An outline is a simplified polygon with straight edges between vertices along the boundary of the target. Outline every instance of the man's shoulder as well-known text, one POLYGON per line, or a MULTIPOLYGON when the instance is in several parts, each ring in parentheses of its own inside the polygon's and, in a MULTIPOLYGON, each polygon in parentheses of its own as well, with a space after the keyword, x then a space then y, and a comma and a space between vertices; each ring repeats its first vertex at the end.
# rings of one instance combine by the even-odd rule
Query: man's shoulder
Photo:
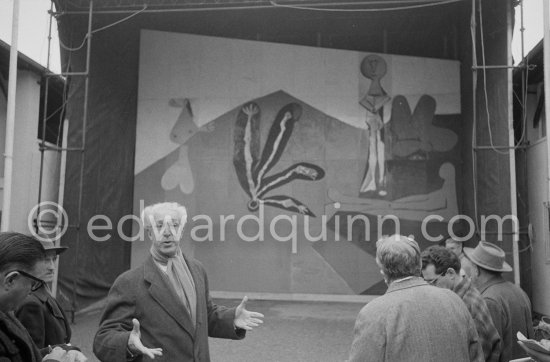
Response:
POLYGON ((389 308, 393 305, 397 305, 401 304, 405 300, 416 299, 416 298, 424 300, 427 292, 429 295, 432 290, 434 294, 440 294, 441 288, 432 287, 427 285, 416 285, 401 289, 395 289, 390 292, 375 298, 363 307, 362 311, 365 310, 367 311, 372 309, 376 309, 380 308, 385 309, 389 308))
POLYGON ((23 314, 29 315, 30 314, 35 314, 39 313, 44 308, 44 304, 33 292, 25 297, 24 301, 20 303, 17 310, 15 313, 18 318, 23 314))
POLYGON ((202 263, 198 260, 192 257, 186 255, 184 258, 187 265, 190 269, 196 268, 197 269, 202 273, 204 274, 207 272, 206 271, 202 263))
POLYGON ((19 306, 19 308, 20 308, 27 305, 39 305, 43 304, 43 303, 37 295, 34 294, 36 293, 31 293, 27 295, 23 301, 19 306))
POLYGON ((423 300, 423 304, 432 304, 440 309, 453 310, 453 314, 459 310, 468 314, 470 314, 462 298, 457 294, 453 291, 449 289, 436 287, 427 287, 423 292, 421 296, 423 300))
POLYGON ((505 280, 503 280, 497 283, 493 283, 484 288, 479 288, 484 291, 480 294, 486 299, 497 299, 501 298, 508 299, 512 296, 523 296, 525 293, 521 288, 510 282, 505 280))
POLYGON ((186 255, 185 254, 184 258, 187 263, 190 264, 197 266, 201 268, 204 268, 202 263, 197 259, 196 259, 193 257, 186 255))
POLYGON ((134 268, 127 270, 122 273, 115 279, 114 284, 118 284, 125 283, 136 280, 136 279, 143 278, 145 264, 142 264, 134 268))

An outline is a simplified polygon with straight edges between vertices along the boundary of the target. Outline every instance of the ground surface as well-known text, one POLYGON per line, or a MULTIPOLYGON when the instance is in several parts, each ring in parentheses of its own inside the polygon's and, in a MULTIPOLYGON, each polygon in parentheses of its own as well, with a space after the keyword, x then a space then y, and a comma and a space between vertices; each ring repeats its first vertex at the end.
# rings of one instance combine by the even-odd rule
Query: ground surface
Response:
MULTIPOLYGON (((259 328, 248 334, 244 340, 240 341, 217 339, 210 339, 210 351, 212 362, 305 361, 328 361, 343 361, 347 358, 347 354, 353 334, 354 321, 363 304, 351 303, 310 302, 266 301, 251 301, 247 305, 247 309, 260 312, 265 315, 264 324, 259 328)), ((80 346, 91 362, 99 361, 93 356, 91 344, 99 321, 100 311, 94 311, 83 314, 77 315, 73 327, 73 344, 80 346)), ((236 306, 241 301, 235 300, 216 300, 216 303, 228 306, 236 306)))

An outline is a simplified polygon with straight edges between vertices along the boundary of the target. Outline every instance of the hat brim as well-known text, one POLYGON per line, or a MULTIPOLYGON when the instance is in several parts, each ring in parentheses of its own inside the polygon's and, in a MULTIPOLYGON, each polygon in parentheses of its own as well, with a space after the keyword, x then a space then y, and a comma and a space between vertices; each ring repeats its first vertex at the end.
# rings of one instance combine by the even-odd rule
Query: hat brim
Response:
POLYGON ((474 248, 464 247, 463 250, 464 253, 468 258, 471 262, 480 267, 491 271, 502 272, 510 272, 514 269, 505 261, 504 260, 502 268, 494 268, 483 263, 478 260, 473 256, 474 248))
POLYGON ((69 248, 65 246, 60 246, 58 247, 44 248, 45 251, 55 251, 56 255, 58 255, 64 252, 69 248))

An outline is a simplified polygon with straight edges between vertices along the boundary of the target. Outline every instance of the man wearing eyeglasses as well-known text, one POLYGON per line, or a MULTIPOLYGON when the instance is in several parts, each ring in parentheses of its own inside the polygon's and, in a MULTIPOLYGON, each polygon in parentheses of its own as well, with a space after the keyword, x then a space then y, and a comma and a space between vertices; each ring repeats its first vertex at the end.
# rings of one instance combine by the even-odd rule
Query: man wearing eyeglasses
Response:
POLYGON ((459 297, 450 291, 432 287, 421 278, 421 253, 417 242, 413 238, 400 235, 395 235, 378 240, 376 244, 376 262, 380 268, 388 289, 386 293, 370 302, 360 311, 355 324, 353 340, 348 361, 359 362, 369 361, 384 362, 414 362, 418 361, 429 362, 480 362, 484 360, 474 323, 466 307, 459 297))
POLYGON ((38 273, 37 265, 45 256, 44 250, 39 242, 31 237, 22 234, 10 232, 1 232, 0 237, 0 361, 23 362, 51 362, 55 361, 86 362, 86 357, 79 351, 73 350, 67 346, 51 348, 38 349, 31 338, 28 332, 15 317, 13 312, 31 291, 35 291, 43 286, 45 282, 33 275, 38 273))
POLYGON ((147 361, 157 358, 162 361, 190 361, 205 362, 210 361, 208 342, 208 337, 235 339, 243 339, 246 332, 262 323, 263 314, 247 311, 245 305, 247 297, 235 308, 228 308, 214 304, 210 298, 207 275, 202 264, 182 252, 180 244, 183 229, 187 220, 187 210, 177 203, 161 203, 146 207, 142 213, 142 220, 151 241, 150 255, 142 265, 119 276, 111 288, 93 345, 96 356, 103 362, 117 362, 129 360, 147 361))
POLYGON ((501 350, 501 338, 492 321, 490 312, 483 298, 479 292, 472 284, 469 278, 460 276, 461 263, 458 257, 452 251, 441 246, 432 246, 422 251, 422 274, 424 278, 428 283, 441 288, 450 289, 460 296, 466 305, 474 321, 486 361, 497 362, 500 360, 501 350))

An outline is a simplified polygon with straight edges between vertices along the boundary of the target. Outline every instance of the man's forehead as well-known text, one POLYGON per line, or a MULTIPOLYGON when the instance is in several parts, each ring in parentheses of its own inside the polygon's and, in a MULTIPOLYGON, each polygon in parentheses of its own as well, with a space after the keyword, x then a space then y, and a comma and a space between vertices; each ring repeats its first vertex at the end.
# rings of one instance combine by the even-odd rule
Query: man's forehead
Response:
POLYGON ((458 246, 462 246, 462 242, 461 242, 450 238, 446 240, 445 243, 447 246, 454 245, 458 246))
POLYGON ((155 221, 164 221, 165 219, 174 221, 175 220, 180 221, 181 218, 178 212, 174 210, 160 210, 158 211, 153 213, 153 217, 155 221))

